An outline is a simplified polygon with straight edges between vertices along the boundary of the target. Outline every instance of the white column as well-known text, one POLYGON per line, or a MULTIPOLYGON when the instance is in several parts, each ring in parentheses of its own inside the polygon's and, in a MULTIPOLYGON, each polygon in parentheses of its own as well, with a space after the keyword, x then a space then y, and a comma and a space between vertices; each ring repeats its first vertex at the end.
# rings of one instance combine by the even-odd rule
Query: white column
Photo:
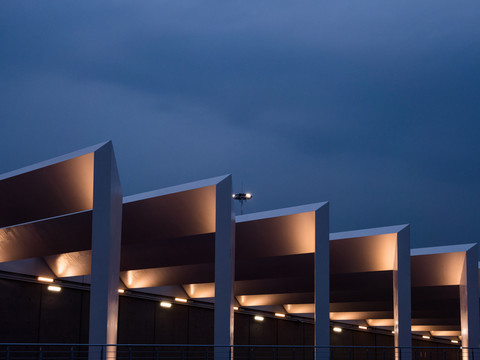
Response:
POLYGON ((467 348, 479 348, 479 298, 478 275, 478 252, 477 245, 473 245, 470 249, 465 252, 465 259, 462 274, 460 288, 460 306, 461 328, 463 356, 464 359, 469 359, 472 354, 472 350, 467 348))
POLYGON ((315 211, 315 272, 314 276, 315 282, 315 344, 317 347, 315 353, 315 360, 325 359, 329 359, 329 348, 330 342, 329 338, 330 332, 329 306, 330 302, 330 273, 329 260, 330 256, 329 243, 329 204, 327 202, 315 211))
MULTIPOLYGON (((120 258, 121 238, 122 202, 122 192, 112 145, 110 141, 94 152, 94 181, 92 227, 92 251, 91 274, 90 309, 89 324, 89 344, 116 344, 117 340, 118 305, 118 293, 120 258)), ((98 358, 99 354, 93 349, 90 353, 90 358, 98 358)), ((107 357, 104 350, 102 358, 115 356, 114 348, 107 357)))
POLYGON ((395 353, 395 360, 401 359, 406 360, 411 359, 411 287, 410 254, 410 227, 407 226, 397 233, 397 248, 395 262, 395 268, 393 272, 394 317, 394 344, 397 349, 395 353))
POLYGON ((215 349, 215 359, 227 359, 229 352, 229 345, 233 345, 234 325, 234 314, 233 310, 234 290, 235 250, 235 216, 232 197, 232 181, 231 174, 216 185, 216 222, 215 245, 215 297, 214 320, 214 345, 221 345, 227 347, 215 349))

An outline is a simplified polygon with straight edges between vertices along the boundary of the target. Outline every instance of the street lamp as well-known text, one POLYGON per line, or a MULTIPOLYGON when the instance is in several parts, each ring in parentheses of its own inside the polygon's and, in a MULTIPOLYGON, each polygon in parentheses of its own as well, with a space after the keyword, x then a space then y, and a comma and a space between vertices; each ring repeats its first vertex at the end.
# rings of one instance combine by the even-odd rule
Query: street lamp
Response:
POLYGON ((233 199, 236 200, 240 201, 241 207, 241 215, 243 215, 243 203, 249 200, 253 197, 251 193, 237 193, 232 195, 233 199))

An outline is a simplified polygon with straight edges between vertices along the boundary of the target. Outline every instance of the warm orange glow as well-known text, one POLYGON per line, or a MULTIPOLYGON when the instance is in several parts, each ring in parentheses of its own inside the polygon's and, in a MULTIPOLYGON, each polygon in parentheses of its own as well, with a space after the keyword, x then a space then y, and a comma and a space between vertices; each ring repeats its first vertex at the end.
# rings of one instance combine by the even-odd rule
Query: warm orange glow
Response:
POLYGON ((315 312, 315 308, 314 304, 285 304, 284 307, 288 313, 295 314, 309 313, 313 313, 315 312))
POLYGON ((189 297, 193 299, 206 298, 211 298, 215 297, 215 284, 213 283, 201 283, 199 284, 192 284, 184 285, 183 287, 189 297))
POLYGON ((286 315, 282 313, 275 313, 275 316, 278 317, 285 318, 286 315))
POLYGON ((292 302, 305 301, 313 301, 313 295, 310 293, 300 293, 296 294, 286 293, 280 293, 276 294, 270 294, 248 295, 237 295, 237 299, 238 303, 242 306, 266 306, 274 304, 283 304, 292 302))
POLYGON ((368 319, 367 322, 369 326, 375 327, 392 326, 393 328, 394 324, 395 326, 394 319, 382 318, 384 319, 368 319))
POLYGON ((125 293, 125 290, 123 289, 118 289, 118 293, 121 294, 125 293))
POLYGON ((235 306, 234 305, 233 310, 237 311, 235 310, 239 310, 239 307, 235 306))
POLYGON ((77 195, 77 200, 80 206, 80 210, 93 209, 93 189, 94 167, 94 153, 90 153, 71 160, 70 161, 75 163, 75 167, 69 171, 69 177, 73 183, 74 189, 69 193, 77 195))
POLYGON ((306 212, 304 213, 282 216, 246 222, 241 222, 236 224, 236 235, 239 240, 239 244, 236 253, 237 258, 244 259, 254 257, 258 258, 263 257, 315 253, 315 212, 306 212))
POLYGON ((451 340, 452 343, 457 344, 460 342, 457 340, 451 340))
MULTIPOLYGON (((429 332, 431 336, 438 337, 457 337, 461 336, 461 331, 455 330, 435 330, 433 329, 437 327, 435 325, 431 325, 427 327, 430 329, 424 329, 419 331, 427 331, 429 332)), ((412 331, 414 331, 413 326, 412 327, 412 331)))
POLYGON ((338 327, 334 327, 333 330, 334 332, 341 333, 342 332, 342 328, 338 327))
POLYGON ((430 339, 430 336, 424 335, 421 337, 425 339, 430 339))
POLYGON ((55 255, 46 256, 45 260, 56 276, 61 277, 66 277, 87 275, 91 273, 91 250, 84 250, 86 251, 71 252, 55 255))
POLYGON ((417 255, 411 257, 412 286, 443 286, 458 285, 461 283, 461 279, 465 258, 465 252, 456 252, 452 253, 446 253, 426 255, 417 255))
POLYGON ((59 292, 61 291, 61 287, 57 286, 50 285, 49 287, 48 285, 48 290, 54 292, 59 292))
POLYGON ((264 317, 262 316, 261 316, 258 315, 253 318, 257 321, 264 321, 264 317))
MULTIPOLYGON (((213 263, 209 263, 205 264, 190 264, 175 266, 169 266, 154 268, 149 268, 134 270, 122 271, 120 274, 120 278, 125 285, 130 289, 144 288, 149 287, 157 287, 173 285, 185 283, 192 278, 192 274, 201 280, 203 276, 204 279, 210 278, 209 272, 213 271, 214 265, 213 263)), ((196 296, 190 296, 189 291, 186 292, 189 298, 196 298, 196 296)), ((188 289, 188 285, 184 287, 188 289)))
POLYGON ((37 280, 41 282, 44 282, 51 283, 55 280, 54 279, 45 277, 38 277, 37 280))
POLYGON ((369 328, 366 326, 359 325, 358 328, 361 329, 366 330, 369 328))
POLYGON ((176 303, 177 302, 186 303, 189 301, 187 299, 183 298, 175 298, 176 303))
POLYGON ((336 274, 341 273, 363 272, 374 271, 386 271, 395 269, 395 260, 397 245, 397 234, 384 234, 380 235, 353 238, 341 239, 330 241, 331 267, 331 271, 336 274))
POLYGON ((170 302, 162 301, 160 304, 161 307, 167 308, 171 308, 172 306, 172 304, 170 302))
MULTIPOLYGON (((216 192, 216 186, 212 185, 184 191, 176 192, 161 196, 138 201, 124 205, 126 216, 131 216, 135 217, 135 210, 144 207, 150 208, 156 213, 155 222, 151 224, 157 227, 158 231, 157 235, 159 239, 163 239, 183 237, 200 234, 206 234, 215 232, 216 192)), ((141 226, 137 229, 141 230, 141 226)))
POLYGON ((355 312, 330 312, 330 319, 334 321, 354 320, 375 319, 379 319, 393 315, 391 311, 357 311, 355 312))

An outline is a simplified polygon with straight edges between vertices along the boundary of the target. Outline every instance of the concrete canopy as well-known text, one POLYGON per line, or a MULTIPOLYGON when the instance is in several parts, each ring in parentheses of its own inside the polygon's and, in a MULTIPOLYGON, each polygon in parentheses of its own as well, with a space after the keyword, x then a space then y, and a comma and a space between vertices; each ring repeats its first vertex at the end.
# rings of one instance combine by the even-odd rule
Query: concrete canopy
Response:
MULTIPOLYGON (((215 285, 223 280, 229 282, 224 277, 230 270, 232 278, 230 284, 232 296, 225 300, 228 304, 225 308, 232 313, 233 287, 233 264, 230 254, 234 241, 231 190, 231 175, 203 180, 126 197, 123 199, 122 238, 120 269, 120 278, 123 283, 120 287, 154 294, 187 298, 215 297, 215 285), (215 254, 222 254, 229 261, 223 267, 217 270, 215 254), (208 287, 208 295, 200 289, 208 287)), ((77 251, 53 254, 44 258, 55 276, 72 281, 87 281, 91 271, 90 265, 91 251, 78 248, 77 251)), ((83 224, 79 216, 70 224, 72 233, 80 235, 83 224)), ((220 316, 229 321, 228 328, 234 325, 228 320, 233 314, 220 316)), ((222 345, 231 342, 230 338, 221 340, 222 345)), ((224 284, 219 293, 228 292, 224 284)), ((17 267, 25 265, 17 263, 17 267)))
POLYGON ((21 169, 0 175, 0 195, 2 199, 0 206, 0 262, 10 261, 81 250, 90 248, 91 227, 93 203, 94 161, 94 154, 102 145, 98 145, 21 169))
POLYGON ((231 175, 208 179, 122 198, 112 143, 104 143, 0 176, 0 271, 91 282, 90 303, 90 343, 116 343, 118 287, 156 294, 215 302, 215 345, 233 344, 233 301, 242 307, 315 317, 315 344, 329 346, 329 320, 394 329, 396 347, 410 347, 412 331, 447 337, 461 336, 464 348, 479 345, 479 264, 476 244, 410 250, 409 226, 405 225, 329 234, 329 203, 319 203, 234 217, 232 203, 231 175))
POLYGON ((287 304, 303 303, 305 302, 314 303, 314 261, 313 254, 315 250, 315 211, 322 207, 325 203, 321 203, 291 208, 238 216, 236 218, 236 270, 235 295, 240 306, 251 307, 263 307, 267 309, 285 312, 287 304))
POLYGON ((308 303, 309 312, 315 312, 315 345, 329 345, 328 293, 329 289, 328 263, 329 265, 328 246, 329 212, 327 202, 296 207, 238 216, 236 218, 236 236, 237 240, 236 251, 235 292, 236 298, 241 306, 260 308, 281 312, 293 312, 291 308, 300 304, 308 303))
POLYGON ((0 194, 3 200, 0 206, 0 262, 19 261, 15 264, 6 264, 3 269, 13 269, 28 263, 28 271, 48 276, 48 268, 53 273, 60 275, 64 269, 63 263, 54 261, 55 257, 65 253, 81 254, 85 251, 94 250, 95 255, 88 265, 91 269, 93 281, 90 296, 90 316, 89 335, 91 343, 116 343, 117 332, 118 284, 113 283, 108 279, 118 277, 118 266, 120 258, 121 204, 122 195, 115 158, 111 141, 87 148, 15 171, 0 175, 0 194))
POLYGON ((171 286, 179 286, 186 296, 183 286, 193 283, 214 283, 216 191, 216 185, 227 177, 220 177, 124 198, 124 216, 123 223, 121 275, 122 280, 128 288, 139 288, 171 286))
MULTIPOLYGON (((182 283, 190 289, 193 283, 214 283, 215 205, 215 186, 227 177, 219 177, 127 197, 123 198, 121 271, 120 276, 127 289, 136 289, 157 288, 155 292, 163 295, 162 288, 179 287, 177 293, 186 296, 182 283), (169 277, 162 276, 162 272, 169 273, 169 277)), ((44 243, 38 246, 41 250, 37 251, 27 250, 38 255, 39 251, 55 277, 76 280, 80 276, 90 275, 90 264, 91 254, 88 243, 88 233, 84 228, 91 226, 90 211, 84 211, 72 217, 49 219, 40 223, 45 239, 56 233, 71 239, 68 247, 57 246, 53 251, 44 250, 44 243)), ((11 269, 25 268, 25 264, 16 261, 8 264, 11 269)), ((12 252, 7 260, 17 260, 12 252)), ((31 237, 32 243, 43 238, 31 237)), ((29 228, 30 223, 22 226, 29 228)))
MULTIPOLYGON (((276 306, 280 305, 289 313, 306 315, 313 313, 314 265, 314 245, 312 241, 314 234, 314 228, 308 207, 292 208, 290 216, 273 216, 274 212, 237 216, 237 244, 235 293, 240 306, 271 306, 276 306)), ((392 273, 396 268, 398 232, 408 231, 408 226, 400 226, 330 234, 330 286, 331 290, 330 319, 335 320, 368 320, 387 315, 393 320, 393 292, 392 273)))
POLYGON ((389 325, 394 329, 395 346, 411 347, 410 326, 410 259, 409 252, 410 246, 409 229, 408 225, 395 226, 353 231, 330 234, 330 279, 331 283, 330 304, 330 316, 331 320, 365 322, 371 326, 389 325))
POLYGON ((462 346, 467 347, 478 346, 479 337, 478 320, 479 315, 478 304, 478 252, 476 244, 464 244, 466 245, 445 246, 429 248, 411 249, 412 293, 412 331, 423 333, 428 332, 435 336, 454 337, 462 337, 462 346))
POLYGON ((178 294, 182 293, 195 296, 195 284, 215 283, 215 310, 214 343, 220 345, 233 344, 233 288, 235 239, 231 176, 228 175, 132 196, 124 199, 124 211, 122 245, 121 279, 128 288, 152 288, 155 293, 178 294))

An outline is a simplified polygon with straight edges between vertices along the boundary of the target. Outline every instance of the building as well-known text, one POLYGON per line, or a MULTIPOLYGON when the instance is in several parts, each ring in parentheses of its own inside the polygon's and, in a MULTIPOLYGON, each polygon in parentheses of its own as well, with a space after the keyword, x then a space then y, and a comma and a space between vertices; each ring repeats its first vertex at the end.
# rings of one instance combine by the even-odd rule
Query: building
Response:
POLYGON ((222 176, 123 198, 112 145, 108 142, 8 173, 0 176, 0 295, 1 322, 0 342, 54 342, 103 344, 132 343, 314 345, 325 348, 332 344, 341 345, 393 346, 405 348, 421 344, 462 345, 464 349, 479 347, 479 293, 478 250, 476 244, 410 250, 409 225, 395 226, 330 234, 328 202, 237 216, 233 212, 231 175, 222 176))

